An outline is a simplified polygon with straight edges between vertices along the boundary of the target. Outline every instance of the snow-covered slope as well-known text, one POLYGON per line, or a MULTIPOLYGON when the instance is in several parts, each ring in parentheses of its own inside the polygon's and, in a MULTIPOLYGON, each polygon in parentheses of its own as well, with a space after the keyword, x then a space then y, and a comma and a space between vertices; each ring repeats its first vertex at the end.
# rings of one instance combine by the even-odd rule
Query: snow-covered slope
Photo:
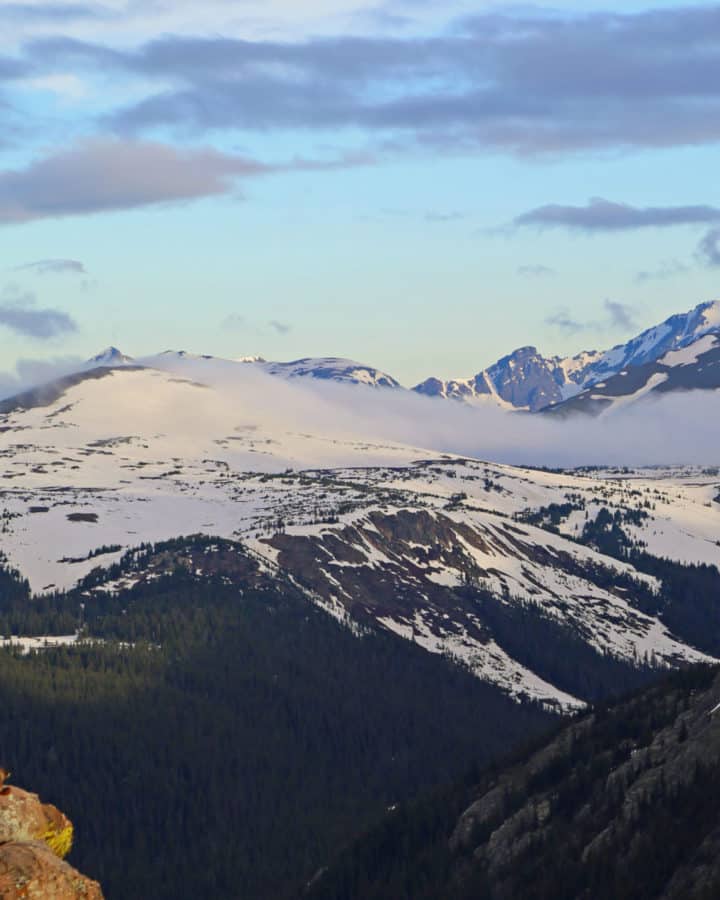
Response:
POLYGON ((145 357, 136 361, 122 354, 114 348, 109 348, 87 362, 98 367, 111 367, 132 364, 154 367, 166 365, 185 360, 197 360, 216 361, 221 365, 238 364, 252 367, 260 372, 287 379, 300 379, 305 378, 349 384, 363 385, 378 388, 400 388, 399 383, 389 375, 373 367, 352 360, 339 358, 305 358, 288 362, 270 362, 259 356, 244 356, 231 360, 183 351, 168 350, 156 356, 145 357))
POLYGON ((705 335, 720 333, 720 300, 701 304, 689 312, 672 316, 664 322, 645 331, 632 340, 606 351, 586 351, 571 357, 543 357, 535 347, 520 348, 472 378, 447 381, 431 378, 414 387, 416 392, 429 396, 473 401, 478 397, 496 397, 502 403, 517 409, 528 409, 534 412, 576 396, 584 390, 625 370, 655 362, 667 352, 684 348, 705 335))
POLYGON ((336 358, 306 358, 289 362, 261 362, 257 363, 269 374, 289 378, 310 378, 385 388, 400 388, 399 383, 391 376, 375 368, 346 359, 336 358))
POLYGON ((500 685, 516 698, 531 697, 568 708, 581 703, 577 693, 537 669, 532 659, 521 654, 497 622, 510 623, 517 614, 536 618, 596 661, 611 657, 624 666, 667 665, 706 657, 637 604, 633 591, 655 591, 654 579, 573 540, 602 509, 637 511, 626 526, 632 538, 647 545, 648 551, 691 562, 720 563, 718 471, 554 473, 491 464, 387 441, 366 430, 346 407, 358 388, 338 385, 328 392, 309 380, 273 377, 260 366, 173 354, 158 356, 153 364, 97 368, 6 402, 0 407, 1 551, 38 591, 71 586, 95 568, 113 563, 138 544, 197 532, 242 541, 270 571, 295 581, 317 604, 339 617, 387 628, 436 653, 445 653, 464 661, 481 678, 500 685), (570 504, 556 534, 523 517, 550 504, 570 504), (494 600, 484 609, 465 593, 472 585, 494 600))
POLYGON ((634 405, 641 401, 645 402, 678 392, 720 391, 720 334, 709 333, 678 349, 670 350, 656 360, 628 367, 587 389, 571 399, 548 408, 548 412, 558 415, 567 415, 578 412, 594 415, 607 415, 634 405))

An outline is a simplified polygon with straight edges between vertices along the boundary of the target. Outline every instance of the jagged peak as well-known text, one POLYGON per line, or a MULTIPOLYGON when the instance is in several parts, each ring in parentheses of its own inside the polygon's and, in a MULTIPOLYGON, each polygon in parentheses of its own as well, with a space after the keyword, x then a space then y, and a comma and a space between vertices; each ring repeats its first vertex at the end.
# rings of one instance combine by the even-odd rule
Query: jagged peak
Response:
POLYGON ((544 357, 533 344, 517 348, 471 378, 445 380, 429 378, 414 387, 415 392, 432 396, 472 399, 477 393, 477 386, 489 382, 495 394, 515 408, 528 407, 534 411, 558 404, 601 382, 627 368, 653 362, 672 350, 681 350, 706 335, 720 331, 720 300, 711 300, 699 304, 687 312, 675 314, 626 341, 604 351, 595 350, 583 351, 568 357, 544 357))

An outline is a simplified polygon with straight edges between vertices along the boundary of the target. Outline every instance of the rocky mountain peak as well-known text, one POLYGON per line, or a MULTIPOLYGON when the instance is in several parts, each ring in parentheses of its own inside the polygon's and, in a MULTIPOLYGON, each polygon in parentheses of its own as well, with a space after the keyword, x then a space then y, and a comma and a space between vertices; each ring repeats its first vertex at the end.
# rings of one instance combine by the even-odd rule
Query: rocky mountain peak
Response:
POLYGON ((544 358, 534 346, 525 346, 504 357, 487 370, 487 376, 502 399, 516 408, 525 408, 536 411, 562 398, 562 387, 566 380, 557 360, 544 358))
POLYGON ((472 378, 447 381, 431 377, 412 389, 418 393, 430 396, 466 400, 474 399, 481 393, 491 394, 501 405, 536 412, 574 397, 589 388, 619 374, 625 369, 651 364, 670 351, 683 349, 708 334, 720 333, 720 300, 701 303, 686 313, 676 314, 624 343, 605 351, 589 350, 567 358, 543 356, 535 346, 529 345, 518 348, 472 378))
POLYGON ((109 346, 97 354, 87 360, 87 365, 91 367, 120 366, 132 364, 133 358, 124 354, 114 346, 109 346))

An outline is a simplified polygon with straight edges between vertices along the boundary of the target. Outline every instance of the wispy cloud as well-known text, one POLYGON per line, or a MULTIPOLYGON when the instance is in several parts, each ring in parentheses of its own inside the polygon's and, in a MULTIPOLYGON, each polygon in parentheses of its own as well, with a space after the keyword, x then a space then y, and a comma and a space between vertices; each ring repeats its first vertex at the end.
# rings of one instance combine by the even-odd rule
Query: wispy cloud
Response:
POLYGON ((550 204, 538 207, 515 218, 514 224, 518 226, 533 226, 541 228, 561 227, 586 232, 605 232, 686 225, 706 224, 720 221, 720 208, 706 205, 659 207, 637 207, 600 198, 592 198, 585 206, 550 204))
POLYGON ((604 306, 609 321, 610 327, 625 330, 630 330, 637 327, 633 309, 630 305, 617 301, 605 299, 604 306))
POLYGON ((0 6, 0 21, 19 22, 24 24, 33 23, 44 24, 48 23, 67 24, 83 19, 99 19, 106 18, 111 12, 97 3, 65 3, 61 2, 47 3, 23 3, 7 2, 0 6))
POLYGON ((271 320, 267 325, 277 334, 282 335, 286 335, 292 331, 292 325, 288 324, 288 323, 276 320, 271 320))
POLYGON ((41 308, 36 305, 36 297, 30 292, 22 292, 14 286, 7 286, 0 296, 0 325, 10 329, 17 334, 35 339, 46 340, 65 334, 77 332, 77 325, 72 317, 61 310, 50 308, 41 308))
POLYGON ((593 323, 585 322, 581 321, 573 316, 568 310, 563 309, 545 318, 545 324, 569 334, 573 334, 592 329, 594 327, 593 323))
POLYGON ((716 228, 708 231, 699 243, 697 254, 702 263, 710 267, 720 267, 720 228, 716 228))
POLYGON ((528 278, 539 278, 550 277, 556 275, 556 271, 552 268, 542 264, 531 264, 518 267, 516 271, 518 275, 528 278))
POLYGON ((59 274, 64 274, 87 275, 87 271, 85 266, 81 261, 70 259, 45 259, 28 263, 15 267, 15 271, 28 271, 38 275, 59 274))
POLYGON ((683 263, 677 260, 664 260, 654 269, 641 271, 636 274, 635 281, 640 284, 652 281, 669 279, 685 273, 689 271, 689 267, 683 263))
POLYGON ((248 323, 245 317, 239 314, 230 314, 223 319, 222 326, 224 329, 237 330, 246 328, 248 323))
POLYGON ((615 300, 605 299, 603 303, 604 316, 595 319, 585 320, 573 315, 568 309, 564 308, 546 317, 545 324, 567 334, 574 334, 589 331, 613 331, 617 330, 630 331, 637 327, 633 306, 615 300))
POLYGON ((292 330, 293 326, 289 323, 276 319, 271 320, 265 323, 261 323, 249 320, 245 315, 234 313, 225 317, 222 323, 222 327, 226 329, 241 331, 245 331, 251 334, 261 336, 268 333, 268 329, 275 334, 283 336, 289 334, 292 330))
POLYGON ((469 214, 455 210, 444 211, 440 210, 431 210, 425 213, 424 218, 426 222, 438 224, 443 224, 460 221, 467 219, 469 214))

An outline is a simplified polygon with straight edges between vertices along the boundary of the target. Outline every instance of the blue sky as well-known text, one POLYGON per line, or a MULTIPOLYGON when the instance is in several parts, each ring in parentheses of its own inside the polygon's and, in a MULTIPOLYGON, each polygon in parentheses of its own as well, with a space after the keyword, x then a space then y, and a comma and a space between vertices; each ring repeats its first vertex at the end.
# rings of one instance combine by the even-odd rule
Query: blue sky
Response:
POLYGON ((518 346, 534 342, 546 354, 609 346, 677 311, 714 297, 720 257, 720 206, 714 185, 720 125, 720 5, 675 2, 542 5, 474 2, 311 0, 37 2, 0 4, 3 50, 0 56, 0 351, 5 372, 28 361, 90 355, 110 342, 137 356, 173 347, 233 357, 256 353, 282 360, 304 355, 344 355, 375 364, 410 385, 428 376, 468 376, 518 346))

